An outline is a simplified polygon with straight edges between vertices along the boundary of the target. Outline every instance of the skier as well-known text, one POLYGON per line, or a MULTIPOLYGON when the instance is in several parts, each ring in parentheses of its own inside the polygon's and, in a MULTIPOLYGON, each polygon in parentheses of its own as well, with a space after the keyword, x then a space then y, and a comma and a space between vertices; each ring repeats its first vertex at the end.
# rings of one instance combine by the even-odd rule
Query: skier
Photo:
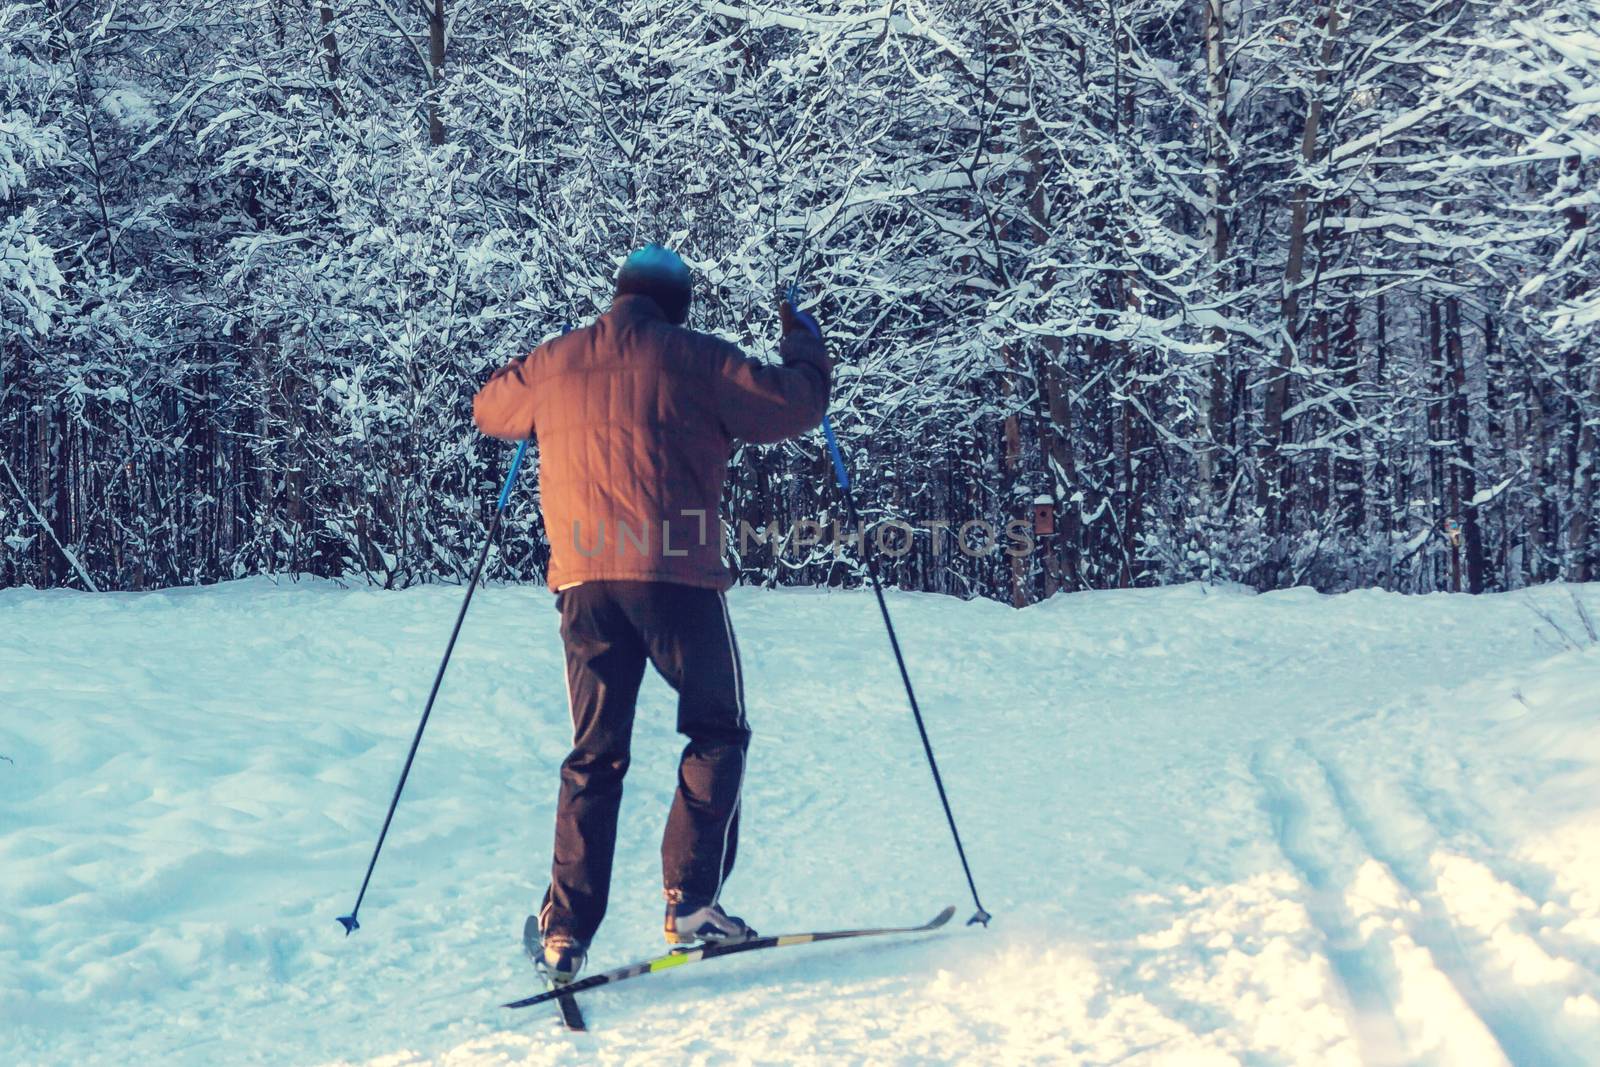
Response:
POLYGON ((692 295, 691 273, 678 255, 654 243, 628 256, 617 275, 612 306, 591 325, 553 339, 496 372, 474 398, 474 418, 482 432, 500 439, 537 441, 541 508, 552 551, 547 575, 561 619, 574 747, 562 766, 550 884, 525 936, 538 938, 544 972, 557 987, 574 980, 606 910, 624 776, 628 768, 635 702, 647 660, 677 692, 677 729, 687 737, 661 848, 667 942, 741 941, 756 933, 719 903, 737 851, 740 800, 749 738, 740 661, 725 597, 733 576, 722 558, 721 494, 734 439, 771 444, 806 432, 821 423, 829 395, 831 364, 813 319, 781 302, 781 367, 745 356, 734 344, 685 328, 692 295))

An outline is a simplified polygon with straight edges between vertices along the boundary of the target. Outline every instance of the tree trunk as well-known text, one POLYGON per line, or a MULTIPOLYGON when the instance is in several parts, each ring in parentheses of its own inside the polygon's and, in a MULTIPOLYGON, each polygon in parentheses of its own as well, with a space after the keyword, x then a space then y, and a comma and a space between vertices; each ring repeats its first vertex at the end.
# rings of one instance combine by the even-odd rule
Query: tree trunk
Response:
POLYGON ((442 118, 440 97, 443 91, 446 39, 445 0, 433 0, 429 22, 429 51, 430 81, 428 101, 429 135, 430 145, 441 146, 446 142, 446 133, 442 118))
POLYGON ((1592 363, 1585 358, 1579 345, 1574 344, 1567 357, 1570 395, 1570 464, 1572 484, 1567 525, 1567 579, 1576 582, 1586 582, 1594 577, 1590 564, 1597 551, 1591 541, 1593 534, 1593 514, 1596 504, 1596 481, 1595 472, 1597 443, 1595 426, 1600 410, 1600 372, 1587 369, 1592 363))
MULTIPOLYGON (((1228 290, 1225 266, 1229 254, 1232 204, 1230 135, 1232 123, 1229 107, 1229 64, 1226 52, 1227 37, 1226 0, 1205 0, 1203 29, 1208 113, 1206 181, 1208 209, 1205 224, 1205 240, 1214 273, 1213 289, 1220 295, 1228 290)), ((1198 451, 1199 481, 1202 491, 1209 495, 1218 491, 1225 474, 1218 467, 1219 454, 1227 435, 1229 389, 1227 367, 1228 332, 1222 325, 1211 326, 1206 337, 1216 348, 1210 363, 1205 407, 1207 438, 1198 451)))
MULTIPOLYGON (((1507 422, 1507 410, 1509 386, 1503 349, 1499 342, 1497 323, 1494 311, 1485 312, 1483 320, 1486 378, 1486 406, 1487 416, 1486 439, 1507 449, 1515 448, 1518 442, 1515 429, 1507 422)), ((1492 561, 1497 586, 1502 589, 1514 588, 1515 577, 1511 569, 1511 556, 1508 494, 1503 493, 1493 506, 1493 514, 1497 519, 1497 540, 1492 561)), ((1503 475, 1505 467, 1501 464, 1498 476, 1503 475)), ((1491 562, 1486 559, 1486 571, 1491 562)))
MULTIPOLYGON (((1003 520, 1011 520, 1016 501, 1026 494, 1018 492, 1019 487, 1023 487, 1024 459, 1019 413, 1013 408, 1007 415, 1003 423, 1004 476, 1002 482, 1003 520)), ((1010 556, 1009 561, 1010 598, 1014 607, 1023 607, 1030 601, 1029 588, 1030 561, 1024 556, 1010 556)), ((1008 369, 1003 390, 1009 407, 1014 400, 1016 369, 1020 361, 1013 343, 1004 346, 1004 360, 1008 369)))
POLYGON ((335 30, 335 14, 329 3, 324 2, 319 5, 319 19, 322 30, 321 45, 324 65, 327 76, 327 89, 335 114, 341 118, 345 116, 346 111, 338 85, 342 69, 342 62, 335 30))
POLYGON ((1535 582, 1549 580, 1551 575, 1547 565, 1553 546, 1552 534, 1555 529, 1555 507, 1551 466, 1550 413, 1544 383, 1535 377, 1533 361, 1526 361, 1523 366, 1527 399, 1526 404, 1530 425, 1528 452, 1530 459, 1529 485, 1533 498, 1533 514, 1529 517, 1528 548, 1525 572, 1528 579, 1535 582))
MULTIPOLYGON (((1061 337, 1052 335, 1040 339, 1039 355, 1035 362, 1038 389, 1043 393, 1046 407, 1040 422, 1040 453, 1047 467, 1048 490, 1057 516, 1061 517, 1056 530, 1042 543, 1045 598, 1052 595, 1062 586, 1067 574, 1076 574, 1077 510, 1073 505, 1069 521, 1067 503, 1077 479, 1071 433, 1071 414, 1064 362, 1065 346, 1061 337)), ((1031 112, 1022 120, 1021 131, 1026 169, 1025 189, 1030 241, 1035 248, 1042 248, 1053 232, 1046 199, 1047 177, 1037 116, 1031 112)), ((1045 292, 1054 291, 1058 273, 1052 266, 1038 281, 1045 292)))
POLYGON ((1447 530, 1447 524, 1455 517, 1457 509, 1451 497, 1451 486, 1445 451, 1446 428, 1443 399, 1448 388, 1448 375, 1444 359, 1442 317, 1437 299, 1429 298, 1426 319, 1428 396, 1426 406, 1427 443, 1426 448, 1428 474, 1427 487, 1430 520, 1435 530, 1447 530))
POLYGON ((1355 299, 1346 300, 1333 346, 1334 356, 1342 370, 1341 385, 1346 395, 1335 404, 1335 412, 1356 434, 1355 442, 1340 449, 1334 463, 1334 478, 1345 521, 1345 529, 1353 536, 1360 536, 1366 525, 1366 489, 1364 471, 1370 437, 1354 400, 1361 378, 1361 360, 1359 348, 1360 305, 1355 299))
POLYGON ((1478 506, 1474 502, 1477 492, 1474 448, 1471 439, 1470 408, 1467 392, 1459 297, 1452 295, 1445 302, 1445 347, 1450 373, 1450 402, 1456 449, 1456 460, 1451 467, 1458 511, 1462 527, 1461 538, 1465 553, 1467 591, 1476 595, 1484 591, 1484 553, 1478 506))
MULTIPOLYGON (((1311 184, 1302 181, 1293 197, 1288 250, 1280 312, 1283 340, 1267 386, 1264 403, 1258 500, 1266 515, 1268 533, 1276 540, 1284 531, 1288 489, 1287 464, 1281 450, 1286 442, 1284 419, 1289 397, 1289 377, 1296 362, 1300 327, 1300 289, 1303 282, 1311 184)), ((1320 129, 1324 111, 1323 92, 1327 82, 1340 23, 1339 0, 1330 0, 1323 22, 1323 41, 1302 134, 1301 153, 1303 164, 1308 167, 1318 158, 1320 129)), ((1281 569, 1283 547, 1275 544, 1274 568, 1281 569)))

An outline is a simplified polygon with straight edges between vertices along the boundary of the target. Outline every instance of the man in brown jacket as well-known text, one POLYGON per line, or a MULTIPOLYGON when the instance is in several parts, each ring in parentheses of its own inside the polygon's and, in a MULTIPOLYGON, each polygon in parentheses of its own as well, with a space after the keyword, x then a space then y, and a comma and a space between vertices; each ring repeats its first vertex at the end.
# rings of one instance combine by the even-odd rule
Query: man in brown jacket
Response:
POLYGON ((722 910, 718 900, 736 855, 740 800, 748 738, 740 662, 724 594, 733 578, 722 557, 721 493, 734 441, 772 444, 818 426, 828 402, 831 362, 819 337, 788 304, 782 304, 781 366, 763 364, 723 340, 684 328, 692 292, 689 270, 674 253, 653 244, 629 256, 619 273, 612 307, 591 325, 557 337, 495 373, 474 399, 474 418, 482 432, 505 440, 537 440, 541 505, 551 553, 548 577, 560 613, 574 744, 562 767, 550 887, 524 935, 539 939, 546 971, 557 984, 574 978, 606 910, 624 775, 628 768, 636 696, 648 661, 678 693, 677 729, 688 737, 662 845, 667 941, 738 940, 755 935, 746 923, 722 910))

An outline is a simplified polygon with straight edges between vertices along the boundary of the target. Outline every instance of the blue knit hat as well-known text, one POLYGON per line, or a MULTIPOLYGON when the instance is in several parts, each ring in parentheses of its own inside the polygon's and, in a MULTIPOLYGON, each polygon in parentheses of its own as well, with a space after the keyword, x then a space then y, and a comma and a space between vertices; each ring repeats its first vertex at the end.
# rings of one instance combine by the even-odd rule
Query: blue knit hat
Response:
POLYGON ((652 243, 628 255, 617 276, 615 289, 616 295, 633 294, 648 296, 660 305, 670 322, 681 325, 686 321, 692 293, 692 281, 688 267, 676 253, 658 244, 652 243))

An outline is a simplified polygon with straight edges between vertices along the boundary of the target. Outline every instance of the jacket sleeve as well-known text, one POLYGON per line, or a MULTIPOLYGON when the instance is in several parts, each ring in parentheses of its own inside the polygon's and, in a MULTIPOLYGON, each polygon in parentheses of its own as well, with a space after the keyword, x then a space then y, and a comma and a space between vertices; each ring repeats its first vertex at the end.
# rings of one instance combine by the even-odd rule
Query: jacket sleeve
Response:
POLYGON ((541 351, 536 348, 532 353, 497 370, 477 393, 473 402, 474 421, 482 433, 503 440, 522 440, 534 437, 534 396, 532 382, 532 364, 541 351))
POLYGON ((779 346, 783 366, 773 366, 747 356, 731 345, 722 345, 716 354, 715 383, 717 413, 728 436, 759 444, 775 443, 801 434, 821 424, 829 398, 832 363, 821 340, 808 333, 797 330, 786 335, 779 346))

